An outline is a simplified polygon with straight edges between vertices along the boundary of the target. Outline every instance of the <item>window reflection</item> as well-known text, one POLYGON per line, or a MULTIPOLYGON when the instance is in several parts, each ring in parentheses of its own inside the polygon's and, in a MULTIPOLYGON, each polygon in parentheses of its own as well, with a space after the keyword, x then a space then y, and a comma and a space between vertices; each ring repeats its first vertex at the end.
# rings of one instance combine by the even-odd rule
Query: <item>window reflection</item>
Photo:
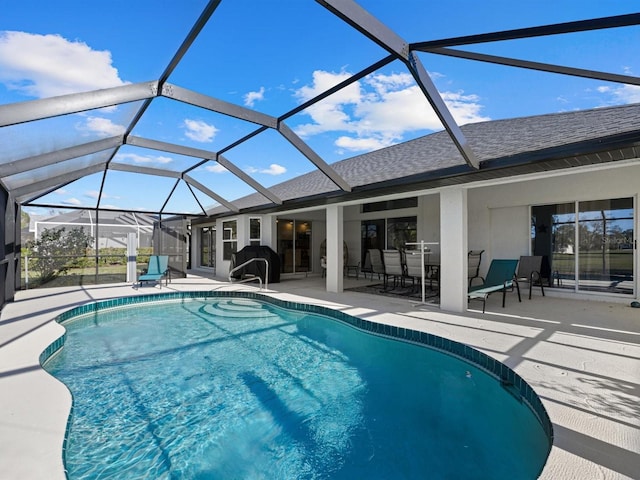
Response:
POLYGON ((215 228, 209 227, 203 227, 200 231, 200 266, 209 267, 215 267, 215 256, 216 252, 215 241, 216 233, 215 228))
POLYGON ((278 219, 277 235, 278 251, 281 262, 281 273, 307 272, 311 271, 311 247, 312 221, 299 220, 278 219))
POLYGON ((233 220, 234 221, 229 221, 223 222, 223 260, 231 260, 233 254, 237 252, 237 221, 233 220))
POLYGON ((601 200, 576 202, 532 207, 532 227, 531 234, 533 255, 544 255, 547 269, 543 274, 553 286, 578 290, 625 294, 633 295, 634 233, 634 211, 632 198, 621 198, 601 200))
POLYGON ((631 198, 620 199, 579 202, 578 224, 579 232, 579 256, 578 273, 579 289, 584 290, 604 291, 633 294, 633 245, 634 241, 633 222, 633 202, 631 198))

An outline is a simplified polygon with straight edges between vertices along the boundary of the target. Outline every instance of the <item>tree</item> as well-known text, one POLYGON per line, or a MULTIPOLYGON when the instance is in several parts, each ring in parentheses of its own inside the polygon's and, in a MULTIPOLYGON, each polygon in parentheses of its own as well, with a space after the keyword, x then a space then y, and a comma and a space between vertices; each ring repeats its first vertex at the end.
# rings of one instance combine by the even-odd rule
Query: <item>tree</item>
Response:
POLYGON ((88 248, 92 241, 92 237, 86 234, 83 227, 71 229, 67 234, 65 228, 44 230, 39 239, 31 242, 27 242, 27 248, 29 248, 34 256, 33 261, 30 263, 35 270, 40 272, 41 282, 45 283, 50 280, 65 272, 77 257, 85 257, 88 248))
POLYGON ((30 217, 28 213, 22 210, 21 211, 21 228, 24 228, 29 227, 30 221, 30 217))

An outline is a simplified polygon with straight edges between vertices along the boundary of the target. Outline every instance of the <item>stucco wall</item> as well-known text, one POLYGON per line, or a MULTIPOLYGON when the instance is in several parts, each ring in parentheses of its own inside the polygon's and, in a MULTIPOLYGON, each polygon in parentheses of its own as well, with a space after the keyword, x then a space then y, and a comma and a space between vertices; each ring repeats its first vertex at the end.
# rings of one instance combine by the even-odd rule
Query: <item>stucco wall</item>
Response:
POLYGON ((476 188, 470 188, 468 194, 468 239, 468 249, 485 249, 481 271, 485 273, 492 258, 517 258, 530 253, 530 229, 529 206, 588 200, 629 197, 636 197, 640 191, 640 165, 612 169, 607 171, 594 171, 569 176, 565 175, 514 183, 476 188))
MULTIPOLYGON (((467 186, 468 190, 468 250, 485 250, 481 270, 484 274, 492 258, 517 258, 530 253, 530 206, 587 200, 628 197, 636 197, 640 192, 640 164, 569 175, 560 175, 505 184, 485 186, 467 186)), ((418 240, 440 242, 440 197, 437 191, 420 196, 417 208, 367 213, 360 213, 360 205, 344 206, 344 239, 349 251, 349 263, 357 263, 361 259, 360 224, 362 220, 411 216, 418 216, 418 240)), ((312 246, 313 271, 320 272, 319 245, 326 237, 325 211, 317 210, 306 214, 298 212, 294 217, 313 221, 312 246)), ((267 215, 263 219, 263 243, 269 244, 275 239, 275 228, 271 229, 268 222, 274 222, 267 215)), ((224 274, 229 264, 218 258, 218 275, 224 274)), ((439 257, 440 245, 430 245, 434 257, 439 257)), ((218 251, 221 258, 222 244, 221 235, 218 235, 218 251)), ((243 245, 241 234, 242 230, 239 224, 238 247, 243 245)))

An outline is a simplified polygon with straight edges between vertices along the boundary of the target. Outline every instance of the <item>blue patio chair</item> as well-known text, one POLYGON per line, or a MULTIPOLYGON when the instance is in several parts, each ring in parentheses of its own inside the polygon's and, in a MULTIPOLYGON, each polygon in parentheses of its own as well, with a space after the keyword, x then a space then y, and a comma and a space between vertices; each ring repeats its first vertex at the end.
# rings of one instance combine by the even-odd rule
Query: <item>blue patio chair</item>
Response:
POLYGON ((168 255, 151 255, 149 261, 148 266, 145 272, 138 278, 139 286, 142 286, 142 282, 158 282, 161 289, 162 285, 162 279, 165 278, 165 284, 168 284, 170 277, 170 271, 168 267, 168 255))
POLYGON ((483 300, 483 314, 485 311, 486 298, 492 293, 501 291, 503 294, 502 306, 505 307, 506 293, 507 289, 512 289, 515 284, 517 290, 519 302, 521 302, 520 290, 517 282, 514 282, 515 274, 518 263, 518 259, 494 259, 491 263, 489 269, 485 278, 479 277, 484 283, 477 285, 470 285, 468 293, 468 300, 479 299, 483 300))

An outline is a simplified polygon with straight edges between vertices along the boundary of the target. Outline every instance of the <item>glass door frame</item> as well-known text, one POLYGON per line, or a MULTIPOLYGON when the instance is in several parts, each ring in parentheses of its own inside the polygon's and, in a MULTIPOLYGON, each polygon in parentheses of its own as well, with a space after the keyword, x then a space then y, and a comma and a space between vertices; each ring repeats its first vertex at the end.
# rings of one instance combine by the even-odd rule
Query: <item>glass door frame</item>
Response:
POLYGON ((280 271, 284 274, 309 273, 313 271, 312 262, 313 240, 312 236, 313 224, 312 220, 285 218, 277 217, 276 230, 277 252, 280 258, 280 271), (281 235, 285 230, 283 225, 290 225, 286 238, 281 235))
POLYGON ((208 225, 199 228, 199 243, 198 262, 198 266, 204 268, 211 268, 215 270, 216 266, 216 225, 208 225), (207 264, 204 263, 203 255, 205 252, 205 247, 207 250, 206 252, 209 258, 207 264), (207 245, 204 245, 205 238, 207 241, 207 245))
MULTIPOLYGON (((617 296, 627 298, 631 297, 636 298, 638 294, 638 277, 639 261, 637 253, 637 237, 640 226, 640 221, 637 211, 638 200, 637 195, 624 195, 619 197, 613 198, 586 199, 547 204, 538 204, 530 205, 529 210, 529 218, 533 220, 534 210, 535 207, 540 207, 571 204, 573 205, 573 221, 574 229, 573 236, 574 258, 573 273, 574 277, 573 281, 574 283, 570 290, 576 293, 598 295, 606 295, 617 296), (590 221, 580 218, 581 209, 580 211, 581 204, 593 202, 617 200, 630 199, 632 202, 631 211, 632 216, 631 223, 633 229, 630 249, 633 256, 631 264, 632 272, 632 292, 628 293, 607 291, 590 288, 580 288, 581 284, 581 255, 586 255, 581 250, 580 246, 581 236, 580 238, 581 224, 590 221)), ((553 266, 553 262, 551 258, 551 286, 557 286, 554 281, 553 275, 556 270, 553 266)), ((534 256, 533 240, 529 244, 529 254, 534 256)), ((604 233, 605 238, 608 238, 605 231, 604 233)), ((535 229, 535 225, 532 225, 532 229, 535 229)), ((553 255, 553 250, 549 253, 553 255)))

